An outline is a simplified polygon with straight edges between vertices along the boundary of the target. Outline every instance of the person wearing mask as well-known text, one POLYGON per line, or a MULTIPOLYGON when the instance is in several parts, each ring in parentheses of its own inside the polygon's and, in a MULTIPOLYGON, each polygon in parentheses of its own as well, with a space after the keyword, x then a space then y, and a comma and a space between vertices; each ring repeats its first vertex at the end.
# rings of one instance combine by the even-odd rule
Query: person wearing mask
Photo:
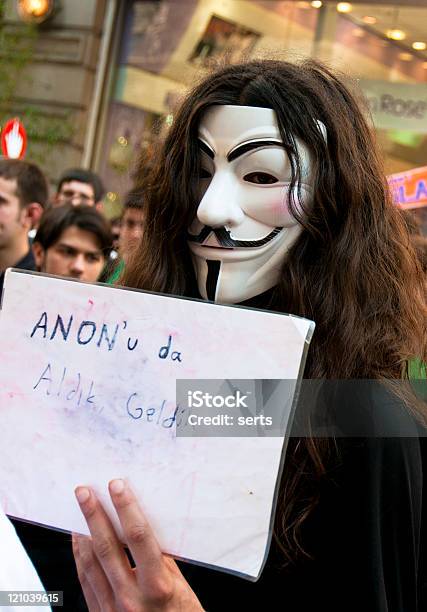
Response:
POLYGON ((427 543, 422 534, 422 502, 424 482, 418 426, 427 423, 426 409, 409 390, 403 402, 396 389, 414 359, 427 360, 427 320, 422 271, 400 212, 392 202, 370 127, 349 88, 330 69, 313 60, 297 63, 262 60, 227 66, 202 80, 185 99, 158 154, 144 192, 147 229, 120 282, 128 287, 285 313, 314 320, 316 327, 308 352, 304 375, 306 379, 360 381, 357 393, 325 398, 327 408, 332 401, 334 436, 317 435, 308 422, 305 436, 294 432, 289 439, 278 496, 271 549, 261 577, 255 584, 217 571, 173 561, 163 553, 127 483, 120 479, 110 482, 110 494, 136 567, 132 566, 95 492, 85 485, 75 491, 92 538, 74 537, 74 555, 89 610, 130 609, 145 611, 301 610, 418 612, 425 609, 420 600, 427 543), (382 384, 363 386, 363 378, 382 384))
POLYGON ((427 423, 426 408, 411 394, 403 401, 393 389, 407 375, 409 363, 416 358, 426 361, 427 318, 422 275, 402 217, 392 202, 370 127, 349 88, 330 69, 313 60, 297 63, 262 60, 226 66, 201 81, 182 103, 164 143, 160 146, 144 192, 147 229, 121 280, 126 287, 286 313, 311 319, 317 324, 305 362, 305 379, 368 379, 393 383, 392 390, 381 384, 354 395, 341 395, 335 406, 333 437, 317 436, 307 422, 306 436, 290 435, 278 496, 271 551, 260 579, 254 583, 205 568, 175 562, 163 554, 129 486, 121 479, 110 482, 110 494, 136 566, 133 568, 95 492, 85 485, 77 488, 76 495, 92 537, 74 537, 74 550, 79 576, 90 611, 129 609, 147 611, 301 610, 417 612, 423 608, 420 599, 426 543, 422 536, 423 473, 417 425, 427 423), (361 426, 365 434, 355 433, 354 424, 361 426), (390 423, 393 436, 383 435, 390 423))

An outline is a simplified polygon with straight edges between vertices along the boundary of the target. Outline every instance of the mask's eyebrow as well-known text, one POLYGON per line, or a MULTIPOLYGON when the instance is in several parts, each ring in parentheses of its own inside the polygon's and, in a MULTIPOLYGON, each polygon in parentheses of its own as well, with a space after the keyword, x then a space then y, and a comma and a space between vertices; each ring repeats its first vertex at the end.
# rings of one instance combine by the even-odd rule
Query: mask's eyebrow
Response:
POLYGON ((204 152, 212 159, 214 159, 215 155, 215 153, 205 142, 200 139, 198 139, 198 144, 200 149, 204 152))
POLYGON ((234 148, 227 156, 227 161, 232 162, 240 156, 250 151, 263 147, 284 147, 283 143, 278 140, 272 140, 259 140, 241 144, 234 148))

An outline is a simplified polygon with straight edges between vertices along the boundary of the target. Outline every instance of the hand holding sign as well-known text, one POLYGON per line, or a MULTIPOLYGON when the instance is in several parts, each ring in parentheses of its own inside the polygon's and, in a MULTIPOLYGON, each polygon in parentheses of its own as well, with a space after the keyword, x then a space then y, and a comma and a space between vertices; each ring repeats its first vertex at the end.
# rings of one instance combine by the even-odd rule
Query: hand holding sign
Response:
POLYGON ((203 608, 173 560, 163 555, 151 529, 138 504, 134 495, 122 480, 113 480, 109 486, 111 499, 118 515, 125 539, 136 563, 136 568, 133 570, 110 521, 93 491, 85 487, 76 488, 76 495, 90 531, 92 538, 73 535, 73 548, 79 577, 90 612, 110 609, 113 601, 121 610, 123 606, 145 612, 167 610, 184 610, 188 612, 201 612, 203 608))

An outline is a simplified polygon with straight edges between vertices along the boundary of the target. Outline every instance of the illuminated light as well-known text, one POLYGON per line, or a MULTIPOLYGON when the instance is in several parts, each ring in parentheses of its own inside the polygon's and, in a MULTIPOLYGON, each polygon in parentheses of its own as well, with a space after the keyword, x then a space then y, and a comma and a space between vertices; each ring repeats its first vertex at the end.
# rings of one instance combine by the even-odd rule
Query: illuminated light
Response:
POLYGON ((18 12, 21 18, 27 21, 31 21, 37 23, 41 23, 50 17, 53 11, 55 3, 54 0, 18 0, 18 12))
POLYGON ((413 58, 412 54, 404 52, 398 54, 398 58, 402 61, 411 61, 413 58))
POLYGON ((389 29, 391 30, 387 30, 386 34, 388 38, 393 40, 400 41, 405 39, 407 34, 403 31, 399 29, 389 29))
POLYGON ((365 36, 365 32, 361 29, 360 28, 356 28, 352 30, 353 37, 354 36, 360 38, 364 37, 365 36))
POLYGON ((322 1, 320 0, 313 0, 311 3, 311 7, 316 8, 321 8, 322 4, 322 1))
POLYGON ((298 8, 303 9, 309 9, 311 5, 310 6, 310 2, 306 1, 298 1, 296 4, 298 8))
POLYGON ((117 138, 119 144, 124 147, 128 145, 128 142, 126 138, 122 136, 121 136, 117 138))
POLYGON ((165 119, 165 123, 170 127, 173 123, 173 118, 174 120, 173 114, 168 114, 165 119))
POLYGON ((417 41, 412 44, 412 47, 414 50, 421 51, 425 50, 427 47, 427 43, 421 41, 417 41))
POLYGON ((372 25, 376 24, 377 22, 377 18, 372 16, 364 16, 362 19, 362 20, 365 24, 372 25))
POLYGON ((348 2, 339 2, 336 7, 338 12, 343 13, 348 13, 352 11, 352 4, 348 2))
POLYGON ((110 201, 114 201, 117 200, 118 196, 117 193, 113 192, 109 192, 107 193, 107 197, 110 201))

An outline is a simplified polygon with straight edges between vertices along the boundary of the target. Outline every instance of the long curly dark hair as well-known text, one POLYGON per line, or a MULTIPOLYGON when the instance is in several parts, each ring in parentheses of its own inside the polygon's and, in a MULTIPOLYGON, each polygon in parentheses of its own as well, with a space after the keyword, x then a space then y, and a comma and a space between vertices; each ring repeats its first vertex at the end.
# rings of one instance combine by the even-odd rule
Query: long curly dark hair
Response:
MULTIPOLYGON (((126 270, 121 282, 128 286, 177 295, 195 295, 195 278, 186 239, 186 230, 195 217, 198 204, 195 189, 199 172, 198 126, 202 115, 210 105, 241 105, 271 108, 275 111, 283 142, 292 162, 292 187, 300 185, 300 163, 295 137, 304 142, 314 159, 313 180, 313 198, 308 210, 300 209, 299 202, 289 201, 290 210, 304 228, 284 261, 280 280, 267 307, 313 319, 316 325, 304 373, 305 378, 334 378, 397 379, 405 376, 408 360, 415 357, 426 359, 427 321, 422 272, 400 212, 392 203, 373 135, 357 100, 340 78, 319 62, 312 60, 297 63, 269 60, 260 60, 224 67, 198 84, 183 102, 165 139, 161 144, 144 189, 146 208, 146 232, 132 263, 126 270), (326 126, 327 138, 320 132, 317 120, 326 126)), ((276 535, 289 561, 302 551, 298 536, 301 526, 315 502, 315 488, 308 496, 303 484, 323 474, 332 445, 326 439, 290 439, 276 525, 276 535)))

